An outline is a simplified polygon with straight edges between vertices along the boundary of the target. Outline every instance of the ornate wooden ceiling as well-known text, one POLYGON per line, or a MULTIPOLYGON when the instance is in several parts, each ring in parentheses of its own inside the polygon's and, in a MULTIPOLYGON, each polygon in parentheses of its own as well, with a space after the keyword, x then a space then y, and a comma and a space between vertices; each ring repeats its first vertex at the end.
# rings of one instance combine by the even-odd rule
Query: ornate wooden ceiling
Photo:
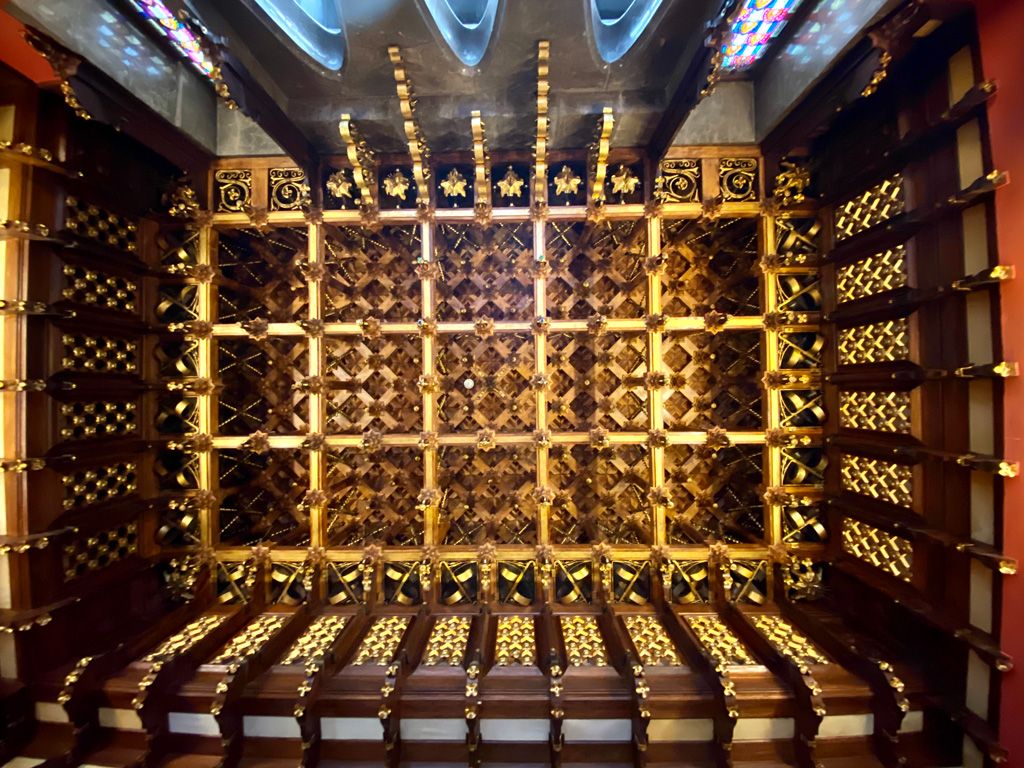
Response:
MULTIPOLYGON (((538 120, 537 155, 486 153, 478 114, 473 157, 373 157, 342 119, 347 158, 336 158, 318 207, 301 171, 282 158, 220 159, 205 190, 174 189, 161 204, 168 214, 142 210, 132 197, 155 187, 150 179, 125 186, 81 175, 118 141, 35 94, 19 102, 31 126, 42 109, 63 117, 61 158, 13 146, 3 149, 11 211, 4 225, 2 339, 40 353, 4 355, 4 473, 9 643, 1 646, 9 750, 48 761, 48 766, 598 761, 860 765, 949 764, 965 736, 993 760, 1003 755, 987 721, 969 706, 970 666, 1006 671, 993 620, 970 593, 1016 568, 978 523, 981 505, 1017 467, 977 436, 1014 364, 998 361, 998 343, 976 346, 976 321, 998 301, 997 283, 1012 276, 987 250, 968 247, 1000 174, 951 181, 953 119, 976 119, 984 102, 973 89, 951 106, 945 69, 929 80, 931 97, 951 111, 896 159, 862 172, 835 193, 812 199, 806 169, 788 162, 778 170, 756 147, 679 147, 657 166, 640 151, 609 149, 610 114, 591 152, 547 152, 538 120)), ((891 118, 932 114, 884 88, 820 141, 820 189, 837 189, 834 155, 861 135, 874 106, 891 118)), ((120 156, 160 170, 159 160, 128 144, 120 156)))

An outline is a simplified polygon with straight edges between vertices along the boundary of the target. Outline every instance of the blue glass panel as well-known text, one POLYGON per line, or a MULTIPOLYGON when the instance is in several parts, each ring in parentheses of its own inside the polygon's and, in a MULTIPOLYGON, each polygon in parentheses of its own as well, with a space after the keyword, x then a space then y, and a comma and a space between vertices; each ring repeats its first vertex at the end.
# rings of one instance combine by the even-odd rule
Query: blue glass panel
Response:
POLYGON ((482 60, 492 37, 498 12, 500 0, 425 0, 426 6, 445 41, 458 58, 468 66, 476 66, 482 60))
POLYGON ((301 50, 327 69, 334 70, 340 69, 344 61, 345 48, 340 0, 256 0, 257 4, 292 40, 301 50))
POLYGON ((590 18, 596 46, 600 55, 604 61, 610 63, 618 60, 629 50, 645 30, 663 0, 586 0, 590 5, 590 18))

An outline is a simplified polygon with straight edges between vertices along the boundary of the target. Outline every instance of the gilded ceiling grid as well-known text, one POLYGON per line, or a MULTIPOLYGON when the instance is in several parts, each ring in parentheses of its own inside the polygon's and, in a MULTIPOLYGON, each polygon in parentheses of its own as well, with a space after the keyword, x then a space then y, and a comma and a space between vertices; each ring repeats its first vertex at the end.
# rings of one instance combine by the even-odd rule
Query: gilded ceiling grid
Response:
MULTIPOLYGON (((331 495, 321 499, 333 461, 344 452, 411 451, 422 461, 423 490, 415 506, 422 519, 422 535, 382 536, 384 544, 477 545, 490 538, 509 545, 508 556, 528 556, 533 545, 586 546, 589 538, 553 536, 560 528, 550 520, 562 489, 553 487, 549 467, 553 448, 561 454, 574 445, 589 445, 604 453, 618 445, 632 445, 646 454, 640 482, 628 487, 646 488, 644 521, 603 521, 594 527, 596 540, 606 539, 617 547, 648 547, 671 543, 679 558, 707 556, 699 531, 680 522, 683 538, 667 535, 667 518, 674 513, 664 464, 667 448, 686 444, 699 451, 721 439, 739 445, 764 446, 764 486, 767 490, 765 540, 751 547, 753 557, 782 539, 782 509, 788 504, 782 474, 784 444, 772 435, 782 421, 781 391, 793 381, 766 385, 763 431, 666 430, 664 389, 673 373, 662 356, 665 333, 703 333, 710 342, 744 330, 760 332, 765 369, 778 370, 780 331, 788 329, 772 319, 779 307, 778 273, 813 273, 815 269, 776 265, 763 255, 774 252, 775 219, 759 215, 758 254, 764 267, 758 283, 764 311, 761 316, 717 316, 713 306, 705 316, 662 316, 662 270, 659 266, 663 219, 653 215, 643 220, 642 250, 632 255, 647 268, 644 318, 569 320, 564 319, 530 320, 548 315, 547 301, 554 282, 547 267, 548 221, 511 225, 533 230, 532 279, 532 313, 517 311, 512 322, 487 316, 437 323, 437 290, 444 273, 438 268, 452 253, 434 245, 440 225, 430 221, 419 222, 421 322, 378 320, 372 311, 362 318, 325 324, 324 281, 332 266, 325 261, 325 240, 329 226, 336 233, 343 224, 308 223, 305 254, 293 264, 304 274, 309 300, 291 303, 306 310, 301 322, 272 322, 265 331, 270 337, 307 342, 306 379, 295 383, 307 400, 308 431, 295 435, 268 435, 267 442, 275 450, 291 449, 307 457, 309 493, 293 501, 299 521, 309 520, 308 545, 367 544, 367 536, 351 540, 327 535, 336 524, 329 511, 331 495), (327 404, 333 392, 315 382, 330 378, 328 345, 358 340, 362 344, 391 342, 418 334, 420 351, 421 432, 373 430, 337 434, 327 426, 327 404), (599 426, 566 430, 550 415, 552 346, 548 335, 564 330, 580 336, 616 338, 631 331, 645 337, 643 365, 623 373, 634 389, 646 394, 642 409, 645 430, 605 430, 599 426), (482 346, 511 338, 534 339, 530 382, 520 375, 516 387, 532 389, 532 423, 518 421, 518 431, 439 429, 443 376, 439 376, 438 353, 460 335, 482 346), (493 444, 505 450, 534 453, 534 480, 528 503, 537 525, 504 524, 495 511, 485 512, 473 535, 450 538, 451 519, 440 520, 451 490, 440 481, 451 479, 444 452, 479 455, 493 444), (501 529, 516 531, 513 535, 494 536, 501 529)), ((197 396, 199 434, 211 434, 214 452, 198 451, 200 492, 217 490, 216 451, 252 445, 251 437, 218 435, 214 424, 219 398, 215 390, 197 396)), ((212 337, 196 339, 199 378, 212 378, 218 366, 217 339, 240 336, 238 325, 217 324, 216 289, 211 282, 199 282, 197 320, 212 323, 212 337)), ((204 227, 199 236, 198 262, 216 268, 218 231, 204 227)), ((204 542, 218 543, 218 517, 213 510, 201 515, 204 542)), ((491 309, 502 299, 488 283, 474 285, 488 295, 491 309)), ((484 261, 502 252, 485 241, 484 261)), ((342 549, 331 552, 341 560, 359 556, 342 549)), ((818 431, 804 429, 799 436, 806 444, 818 431)), ((515 511, 528 499, 513 492, 515 511)), ((294 559, 300 555, 279 549, 275 555, 294 559)), ((375 530, 394 533, 404 529, 399 525, 375 530)))

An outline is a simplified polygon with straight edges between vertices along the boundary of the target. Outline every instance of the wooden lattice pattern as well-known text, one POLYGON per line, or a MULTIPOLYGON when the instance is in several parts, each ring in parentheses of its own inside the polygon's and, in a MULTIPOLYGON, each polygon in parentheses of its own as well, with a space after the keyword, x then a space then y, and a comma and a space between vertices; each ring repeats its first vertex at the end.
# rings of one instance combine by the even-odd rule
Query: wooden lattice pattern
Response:
MULTIPOLYGON (((240 294, 263 308, 263 316, 272 321, 287 322, 305 317, 309 298, 307 282, 300 270, 300 264, 306 257, 308 251, 307 232, 305 228, 281 228, 265 232, 250 229, 221 232, 218 241, 218 266, 236 295, 240 294)), ((235 317, 240 310, 234 303, 222 307, 221 321, 226 322, 225 311, 235 317)))
POLYGON ((908 434, 911 428, 911 394, 906 392, 854 391, 840 393, 840 422, 842 427, 848 428, 908 434))
POLYGON ((329 338, 324 341, 326 378, 329 390, 326 394, 326 433, 361 434, 369 430, 410 434, 418 432, 422 423, 421 396, 417 383, 421 368, 422 349, 419 337, 390 335, 374 339, 357 337, 329 338))
MULTIPOLYGON (((169 297, 168 312, 188 323, 188 338, 156 347, 160 368, 193 398, 182 415, 164 421, 192 433, 183 452, 169 451, 164 477, 185 489, 216 492, 212 522, 201 506, 203 542, 238 549, 269 541, 282 547, 451 546, 508 545, 517 564, 535 544, 580 547, 563 562, 589 562, 591 544, 633 547, 703 545, 708 538, 749 546, 760 561, 780 525, 767 524, 782 511, 763 501, 764 487, 784 484, 785 449, 766 448, 766 431, 794 425, 817 441, 821 419, 808 426, 783 408, 784 391, 761 382, 764 369, 798 368, 813 377, 820 366, 820 335, 778 324, 779 312, 819 311, 817 220, 770 218, 767 228, 747 204, 745 217, 587 219, 524 213, 488 224, 435 222, 411 210, 389 212, 384 224, 370 226, 354 211, 333 211, 324 221, 295 227, 300 213, 270 215, 285 224, 238 229, 236 214, 209 230, 172 260, 196 299, 169 297), (782 250, 788 265, 781 274, 765 253, 782 250), (213 452, 187 447, 206 443, 212 437, 213 452)), ((355 553, 328 552, 329 600, 363 602, 362 573, 338 562, 355 553)), ((438 570, 442 601, 473 602, 482 575, 469 568, 463 578, 438 570)), ((221 201, 235 207, 251 193, 246 178, 221 178, 221 201)), ((757 162, 731 167, 733 192, 746 200, 745 184, 757 185, 757 162)), ((637 563, 636 576, 656 579, 644 552, 615 559, 637 563)), ((591 584, 563 589, 589 601, 591 584)), ((615 598, 642 604, 649 589, 615 598)), ((819 484, 820 475, 807 472, 807 487, 819 484)))
POLYGON ((670 333, 665 335, 663 342, 663 363, 668 376, 669 391, 665 395, 665 426, 671 429, 706 429, 718 427, 734 430, 759 430, 762 425, 762 393, 758 380, 761 367, 761 334, 756 332, 736 332, 718 335, 670 333))
POLYGON ((903 212, 905 203, 902 175, 898 174, 866 190, 861 194, 836 207, 834 215, 835 219, 835 239, 840 241, 880 224, 903 212))
POLYGON ((682 662, 674 644, 667 633, 658 617, 649 615, 626 616, 623 620, 628 633, 642 664, 646 666, 682 666, 682 662))
POLYGON ((910 355, 909 322, 907 318, 899 318, 840 330, 838 348, 840 365, 847 365, 899 361, 908 359, 910 355))
POLYGON ((536 409, 530 381, 536 369, 534 341, 531 334, 512 333, 480 338, 471 334, 451 334, 441 338, 437 358, 440 391, 438 402, 440 431, 475 433, 479 429, 490 429, 499 432, 532 432, 536 423, 536 409))
POLYGON ((862 522, 848 518, 843 521, 842 534, 842 545, 844 551, 901 580, 910 581, 913 576, 913 547, 910 541, 870 526, 862 522))
POLYGON ((446 544, 479 544, 489 538, 500 544, 529 544, 537 542, 536 501, 533 492, 536 483, 535 452, 526 446, 499 446, 489 450, 455 447, 442 449, 439 461, 439 485, 443 489, 439 512, 439 540, 446 544))
POLYGON ((666 532, 668 544, 702 543, 709 538, 732 543, 749 543, 759 541, 764 537, 764 506, 757 489, 763 475, 763 447, 758 445, 730 446, 714 450, 704 446, 673 445, 665 450, 666 482, 673 504, 668 513, 666 532))
POLYGON ((757 219, 718 219, 711 221, 696 219, 679 219, 662 221, 663 254, 667 257, 663 278, 663 306, 665 313, 674 316, 702 316, 712 310, 731 315, 760 315, 759 285, 754 268, 758 258, 757 219))
POLYGON ((423 511, 417 506, 417 497, 423 485, 422 451, 410 448, 383 448, 374 452, 352 448, 327 453, 327 468, 325 488, 329 500, 326 508, 328 541, 332 546, 364 545, 376 540, 390 545, 422 544, 424 536, 423 511))
POLYGON ((480 318, 526 320, 535 316, 533 282, 532 228, 523 224, 502 224, 485 228, 469 225, 443 225, 439 226, 438 261, 441 276, 437 286, 438 301, 437 316, 442 322, 480 318))
POLYGON ((646 446, 623 446, 616 448, 599 448, 586 445, 556 446, 551 450, 549 476, 552 487, 557 489, 551 512, 551 540, 558 544, 583 544, 605 540, 615 544, 651 543, 653 534, 646 494, 650 476, 649 451, 646 446))
POLYGON ((324 320, 328 322, 355 321, 370 317, 388 321, 406 321, 419 319, 421 310, 420 281, 416 274, 416 263, 421 254, 419 228, 415 226, 382 227, 378 232, 361 228, 325 225, 325 253, 326 275, 323 281, 324 299, 324 320))
POLYGON ((843 488, 847 490, 898 505, 909 507, 913 505, 913 468, 907 465, 899 464, 868 457, 845 454, 841 458, 841 476, 843 488))
POLYGON ((553 319, 586 319, 595 315, 617 318, 639 318, 645 313, 646 282, 643 270, 643 262, 647 247, 645 222, 641 221, 614 221, 588 224, 552 222, 547 225, 547 256, 552 270, 546 288, 549 313, 553 319))
POLYGON ((851 264, 842 267, 838 270, 836 283, 837 301, 841 303, 885 292, 906 285, 907 279, 906 248, 902 244, 894 248, 887 250, 851 264))

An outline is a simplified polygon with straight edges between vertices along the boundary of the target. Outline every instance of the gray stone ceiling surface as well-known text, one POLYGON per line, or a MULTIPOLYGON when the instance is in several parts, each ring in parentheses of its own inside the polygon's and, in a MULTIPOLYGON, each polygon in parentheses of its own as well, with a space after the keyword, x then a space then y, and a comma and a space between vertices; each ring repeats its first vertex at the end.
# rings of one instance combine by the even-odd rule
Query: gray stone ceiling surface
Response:
POLYGON ((704 44, 707 22, 718 11, 722 0, 665 0, 638 42, 616 63, 604 64, 594 48, 582 0, 506 0, 489 51, 479 66, 468 70, 445 45, 420 0, 343 0, 347 42, 346 62, 339 72, 322 71, 278 30, 252 0, 193 0, 193 4, 214 31, 227 37, 232 49, 322 152, 341 153, 344 148, 336 127, 341 113, 351 113, 374 151, 404 153, 406 145, 388 45, 400 46, 417 99, 416 116, 432 152, 471 150, 470 112, 482 110, 490 149, 529 150, 535 134, 537 42, 550 40, 550 135, 552 148, 581 148, 593 140, 601 109, 612 106, 616 116, 614 146, 645 146, 692 58, 704 44))

